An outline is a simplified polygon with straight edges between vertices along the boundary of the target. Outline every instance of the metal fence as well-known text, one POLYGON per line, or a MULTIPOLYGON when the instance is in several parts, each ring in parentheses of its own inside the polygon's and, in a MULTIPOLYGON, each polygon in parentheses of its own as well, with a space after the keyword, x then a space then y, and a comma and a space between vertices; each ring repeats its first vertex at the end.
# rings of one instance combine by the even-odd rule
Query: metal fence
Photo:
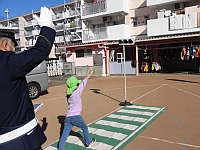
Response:
POLYGON ((106 0, 102 0, 96 3, 90 3, 82 6, 82 15, 84 16, 98 13, 106 11, 106 0))
POLYGON ((83 33, 83 40, 85 41, 98 40, 103 39, 107 39, 108 38, 107 33, 107 28, 105 27, 100 27, 102 28, 97 28, 89 30, 84 30, 83 33))
POLYGON ((62 72, 63 68, 63 62, 61 62, 58 60, 49 60, 51 61, 47 61, 47 72, 49 77, 60 76, 62 76, 63 70, 62 72))

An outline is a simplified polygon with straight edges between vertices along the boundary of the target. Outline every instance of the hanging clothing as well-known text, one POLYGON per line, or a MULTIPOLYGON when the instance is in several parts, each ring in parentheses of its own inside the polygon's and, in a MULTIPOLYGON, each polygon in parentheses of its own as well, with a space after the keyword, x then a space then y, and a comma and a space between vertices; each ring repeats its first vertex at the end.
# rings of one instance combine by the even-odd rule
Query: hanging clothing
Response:
POLYGON ((149 67, 147 62, 144 67, 144 72, 148 72, 149 71, 149 67))
POLYGON ((200 58, 200 46, 196 46, 196 51, 195 56, 196 58, 200 58))
POLYGON ((185 60, 184 59, 183 49, 181 52, 181 60, 185 60))
POLYGON ((187 58, 187 52, 186 47, 183 48, 183 52, 184 60, 188 59, 187 58))
POLYGON ((195 57, 196 50, 194 46, 191 48, 192 54, 191 56, 193 60, 195 57))
POLYGON ((188 46, 187 55, 186 53, 187 57, 186 58, 188 62, 190 55, 190 50, 188 46))

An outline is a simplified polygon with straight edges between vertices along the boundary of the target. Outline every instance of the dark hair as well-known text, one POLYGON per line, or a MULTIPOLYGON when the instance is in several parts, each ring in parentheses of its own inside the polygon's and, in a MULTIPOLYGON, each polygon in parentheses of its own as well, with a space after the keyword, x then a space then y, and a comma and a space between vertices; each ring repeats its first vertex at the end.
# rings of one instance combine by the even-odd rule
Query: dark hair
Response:
POLYGON ((71 95, 68 94, 66 95, 67 99, 72 95, 70 94, 71 95))

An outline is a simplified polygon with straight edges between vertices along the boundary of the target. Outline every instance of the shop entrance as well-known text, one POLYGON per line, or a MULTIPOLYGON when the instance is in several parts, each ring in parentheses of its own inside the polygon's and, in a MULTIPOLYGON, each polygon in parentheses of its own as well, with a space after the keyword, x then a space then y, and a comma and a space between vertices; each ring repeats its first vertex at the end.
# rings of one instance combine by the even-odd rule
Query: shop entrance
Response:
POLYGON ((181 42, 183 43, 177 43, 163 44, 152 46, 144 47, 140 47, 139 50, 139 55, 140 73, 165 72, 178 72, 182 71, 195 72, 199 72, 200 44, 200 42, 191 42, 185 43, 181 42))

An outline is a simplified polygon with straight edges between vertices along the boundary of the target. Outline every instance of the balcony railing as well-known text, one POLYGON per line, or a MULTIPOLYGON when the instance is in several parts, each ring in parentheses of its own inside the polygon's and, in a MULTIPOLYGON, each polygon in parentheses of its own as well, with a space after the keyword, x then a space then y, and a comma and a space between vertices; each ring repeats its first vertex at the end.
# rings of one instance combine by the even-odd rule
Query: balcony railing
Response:
POLYGON ((24 26, 30 26, 37 25, 37 24, 36 20, 32 20, 30 21, 26 22, 25 21, 24 26))
POLYGON ((179 30, 184 29, 195 28, 199 26, 200 26, 200 21, 198 21, 198 18, 200 18, 200 12, 198 13, 184 14, 180 15, 170 16, 169 18, 169 22, 170 26, 169 29, 172 30, 179 30))
POLYGON ((104 12, 106 9, 106 0, 102 0, 102 1, 95 3, 90 3, 82 6, 82 11, 83 9, 82 14, 84 16, 94 14, 104 12))
POLYGON ((58 36, 56 37, 55 38, 55 43, 60 43, 64 42, 64 37, 62 36, 58 36))
POLYGON ((74 16, 79 14, 81 13, 77 10, 72 10, 70 11, 69 12, 69 16, 74 16))
POLYGON ((19 38, 20 36, 20 34, 19 33, 15 33, 15 38, 19 38))
POLYGON ((32 36, 39 35, 40 31, 41 30, 29 30, 24 32, 24 36, 32 36))
POLYGON ((108 38, 107 33, 107 28, 105 27, 100 27, 102 28, 97 28, 90 30, 84 30, 83 33, 83 40, 86 41, 98 40, 103 39, 107 39, 108 38))
POLYGON ((25 31, 24 34, 24 36, 31 36, 32 35, 32 31, 25 31))
POLYGON ((74 21, 70 23, 64 25, 66 29, 67 28, 81 28, 82 26, 82 22, 80 21, 74 21))
POLYGON ((19 24, 17 23, 13 23, 12 22, 11 27, 19 27, 19 24))
POLYGON ((57 26, 56 25, 55 30, 63 30, 63 26, 57 26))

